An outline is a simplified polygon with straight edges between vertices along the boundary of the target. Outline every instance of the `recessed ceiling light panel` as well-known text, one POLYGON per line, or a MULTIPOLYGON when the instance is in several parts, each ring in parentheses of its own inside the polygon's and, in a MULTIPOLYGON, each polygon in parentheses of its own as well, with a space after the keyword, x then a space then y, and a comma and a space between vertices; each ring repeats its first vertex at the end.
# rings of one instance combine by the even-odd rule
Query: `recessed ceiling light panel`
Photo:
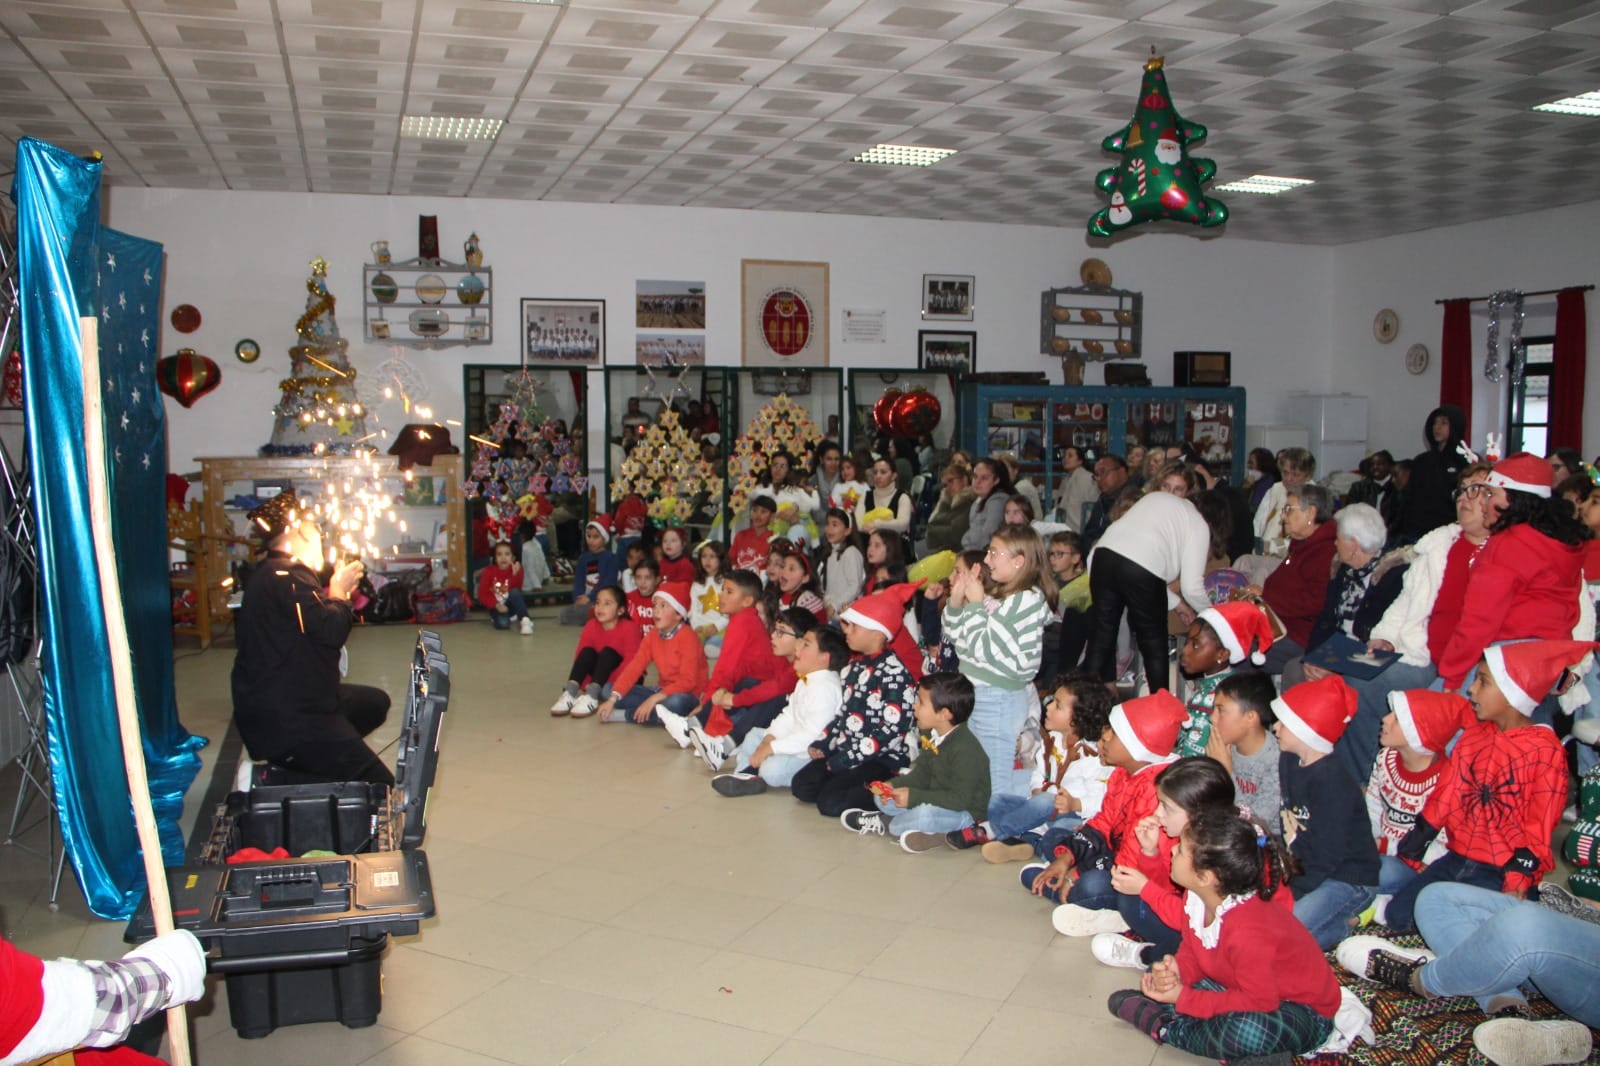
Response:
POLYGON ((880 144, 852 158, 853 162, 893 166, 925 167, 930 166, 951 155, 956 154, 956 150, 950 149, 916 146, 880 144))
POLYGON ((1298 188, 1314 184, 1313 180, 1263 175, 1253 175, 1249 177, 1215 186, 1217 191, 1269 195, 1280 194, 1298 188))
POLYGON ((402 117, 400 132, 402 136, 436 140, 461 141, 491 141, 496 138, 503 120, 492 118, 439 115, 417 116, 407 115, 402 117))
POLYGON ((1538 111, 1592 117, 1600 117, 1600 91, 1592 91, 1574 97, 1570 97, 1535 106, 1533 110, 1538 111))

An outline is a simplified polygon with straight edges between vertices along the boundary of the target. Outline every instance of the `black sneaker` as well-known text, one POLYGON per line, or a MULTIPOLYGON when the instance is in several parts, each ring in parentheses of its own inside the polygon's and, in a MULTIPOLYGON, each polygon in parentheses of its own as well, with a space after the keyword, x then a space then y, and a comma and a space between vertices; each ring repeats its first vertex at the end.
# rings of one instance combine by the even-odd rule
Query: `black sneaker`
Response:
POLYGON ((711 785, 718 794, 728 797, 735 797, 761 794, 767 791, 768 785, 756 774, 741 772, 721 774, 712 779, 711 785))
POLYGON ((958 830, 949 832, 944 835, 944 839, 947 846, 956 850, 965 850, 987 843, 990 839, 988 832, 980 825, 974 825, 958 830))
POLYGON ((884 836, 887 832, 887 820, 880 812, 851 807, 840 814, 840 822, 847 829, 860 835, 876 834, 884 836))
POLYGON ((1600 907, 1589 905, 1563 885, 1546 882, 1539 885, 1537 903, 1541 906, 1567 916, 1600 925, 1600 907))

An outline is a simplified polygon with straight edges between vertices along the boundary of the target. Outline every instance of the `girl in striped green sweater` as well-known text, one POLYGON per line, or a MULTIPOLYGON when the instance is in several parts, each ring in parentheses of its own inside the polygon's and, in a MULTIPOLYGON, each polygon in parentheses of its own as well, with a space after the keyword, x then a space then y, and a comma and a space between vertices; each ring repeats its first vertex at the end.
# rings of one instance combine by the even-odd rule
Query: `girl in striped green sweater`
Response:
POLYGON ((1017 742, 1037 698, 1031 686, 1041 661, 1044 628, 1052 616, 1057 590, 1055 580, 1045 561, 1044 543, 1030 525, 1004 525, 991 537, 985 561, 986 581, 974 571, 952 575, 950 596, 942 616, 945 636, 953 642, 962 672, 974 683, 976 700, 968 726, 989 758, 992 796, 1028 793, 1029 769, 1018 762, 1017 742))

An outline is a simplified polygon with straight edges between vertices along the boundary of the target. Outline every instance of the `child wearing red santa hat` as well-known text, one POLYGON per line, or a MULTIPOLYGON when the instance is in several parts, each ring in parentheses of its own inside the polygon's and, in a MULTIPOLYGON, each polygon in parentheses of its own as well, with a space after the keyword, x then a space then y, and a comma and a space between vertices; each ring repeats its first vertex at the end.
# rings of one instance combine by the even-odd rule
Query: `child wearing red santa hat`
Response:
POLYGON ((1273 642, 1272 628, 1262 608, 1248 601, 1231 601, 1202 610, 1190 625, 1179 655, 1179 667, 1185 676, 1193 678, 1186 700, 1187 720, 1180 734, 1177 751, 1180 756, 1206 755, 1211 729, 1211 716, 1217 688, 1247 660, 1258 668, 1265 663, 1265 653, 1273 642))
POLYGON ((1052 914, 1053 925, 1063 935, 1082 936, 1121 931, 1128 926, 1118 909, 1121 899, 1112 884, 1112 866, 1140 867, 1140 846, 1135 829, 1141 821, 1155 814, 1158 803, 1156 780, 1162 770, 1178 758, 1174 751, 1186 714, 1182 702, 1164 689, 1117 705, 1111 711, 1109 723, 1099 739, 1099 760, 1113 769, 1099 812, 1079 829, 1060 834, 1047 834, 1038 848, 1055 856, 1050 863, 1029 864, 1019 873, 1023 886, 1035 895, 1050 897, 1060 904, 1052 914))
POLYGON ((1368 822, 1363 791, 1342 760, 1328 758, 1357 710, 1358 696, 1339 675, 1293 686, 1271 703, 1278 720, 1274 730, 1280 746, 1280 784, 1284 841, 1303 870, 1288 883, 1295 897, 1294 912, 1325 951, 1335 945, 1348 933, 1352 923, 1375 899, 1379 877, 1379 856, 1368 822))
POLYGON ((1429 843, 1444 830, 1448 850, 1395 895, 1386 911, 1386 923, 1397 930, 1414 928, 1414 908, 1418 892, 1435 881, 1457 881, 1524 897, 1554 865, 1551 837, 1566 802, 1567 768, 1563 745, 1550 728, 1535 723, 1529 715, 1569 669, 1597 646, 1590 642, 1562 640, 1499 645, 1486 649, 1469 692, 1470 701, 1455 697, 1422 707, 1413 706, 1414 715, 1432 714, 1445 720, 1441 733, 1463 730, 1443 774, 1425 804, 1415 826, 1396 848, 1401 857, 1420 861, 1429 843))

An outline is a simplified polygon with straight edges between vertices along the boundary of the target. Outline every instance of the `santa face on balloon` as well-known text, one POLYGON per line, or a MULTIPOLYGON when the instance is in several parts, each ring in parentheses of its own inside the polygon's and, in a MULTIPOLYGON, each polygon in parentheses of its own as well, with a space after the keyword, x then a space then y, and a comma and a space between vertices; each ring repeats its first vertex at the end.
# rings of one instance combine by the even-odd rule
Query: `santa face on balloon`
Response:
POLYGON ((1182 158, 1182 148, 1175 131, 1168 129, 1160 133, 1155 149, 1155 156, 1160 163, 1167 165, 1177 164, 1182 158))

